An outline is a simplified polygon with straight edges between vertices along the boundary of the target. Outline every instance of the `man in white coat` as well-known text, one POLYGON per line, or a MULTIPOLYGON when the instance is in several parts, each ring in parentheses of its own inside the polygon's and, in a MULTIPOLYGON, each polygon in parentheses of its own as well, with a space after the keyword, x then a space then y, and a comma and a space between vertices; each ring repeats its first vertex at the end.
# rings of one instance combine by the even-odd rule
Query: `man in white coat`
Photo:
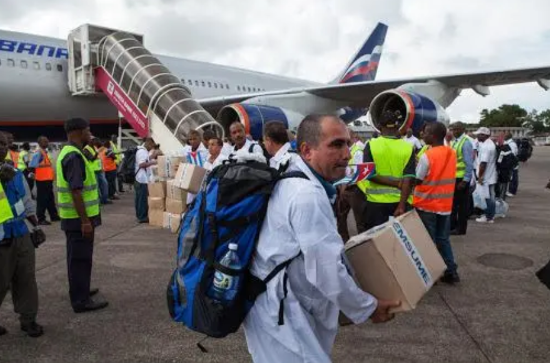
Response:
POLYGON ((298 154, 289 152, 291 145, 289 139, 288 133, 283 123, 279 121, 270 121, 264 125, 264 134, 263 139, 265 148, 271 157, 269 161, 270 167, 277 169, 277 170, 286 168, 290 162, 298 154))
POLYGON ((349 147, 350 139, 346 126, 339 118, 329 115, 310 115, 301 122, 298 131, 299 156, 290 165, 287 171, 302 171, 310 180, 298 178, 284 179, 277 184, 270 199, 266 218, 262 226, 255 257, 251 267, 252 274, 263 279, 279 264, 294 258, 286 270, 282 271, 268 283, 266 292, 259 296, 244 323, 245 332, 249 351, 255 363, 285 362, 316 363, 331 362, 331 353, 338 327, 338 318, 340 310, 355 324, 366 322, 370 317, 373 322, 385 322, 393 317, 388 308, 399 306, 399 302, 378 300, 358 287, 348 272, 344 260, 344 243, 337 231, 336 220, 332 207, 336 192, 331 183, 344 177, 350 156, 349 147))

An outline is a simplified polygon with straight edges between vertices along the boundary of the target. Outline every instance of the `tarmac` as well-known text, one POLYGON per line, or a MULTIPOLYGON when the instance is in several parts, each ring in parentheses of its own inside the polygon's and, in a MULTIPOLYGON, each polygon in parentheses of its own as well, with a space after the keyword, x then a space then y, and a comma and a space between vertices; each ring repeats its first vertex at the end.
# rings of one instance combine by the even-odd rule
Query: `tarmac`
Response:
MULTIPOLYGON (((378 325, 367 323, 357 326, 347 326, 340 329, 333 351, 333 362, 462 362, 467 363, 504 362, 550 362, 550 292, 535 278, 535 272, 550 259, 550 192, 543 189, 549 179, 550 147, 537 147, 533 156, 520 170, 520 189, 517 196, 508 200, 510 207, 509 215, 492 225, 480 225, 471 220, 467 236, 451 238, 462 281, 458 286, 436 285, 425 297, 414 311, 400 314, 390 323, 378 325)), ((167 310, 166 288, 175 264, 176 236, 162 229, 135 223, 132 193, 125 193, 120 201, 103 209, 103 225, 97 230, 92 285, 100 288, 100 297, 109 301, 109 307, 101 311, 83 314, 74 314, 69 305, 64 236, 57 223, 45 229, 49 240, 37 250, 37 275, 40 303, 38 322, 45 326, 45 335, 37 339, 27 337, 20 331, 9 293, 0 309, 0 322, 10 333, 0 338, 0 362, 70 363, 85 362, 251 362, 242 331, 222 340, 210 339, 202 343, 209 351, 203 354, 195 345, 202 337, 171 321, 167 310)))

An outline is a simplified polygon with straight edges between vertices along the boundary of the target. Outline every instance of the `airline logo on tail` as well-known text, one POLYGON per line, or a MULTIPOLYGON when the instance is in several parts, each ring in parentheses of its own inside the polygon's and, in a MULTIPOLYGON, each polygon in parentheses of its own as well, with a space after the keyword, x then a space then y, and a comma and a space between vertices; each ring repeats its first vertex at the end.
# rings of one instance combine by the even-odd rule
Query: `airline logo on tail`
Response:
POLYGON ((343 74, 340 78, 339 83, 348 83, 366 81, 371 81, 375 79, 382 52, 385 39, 388 27, 385 24, 379 23, 378 24, 369 37, 350 63, 343 74))

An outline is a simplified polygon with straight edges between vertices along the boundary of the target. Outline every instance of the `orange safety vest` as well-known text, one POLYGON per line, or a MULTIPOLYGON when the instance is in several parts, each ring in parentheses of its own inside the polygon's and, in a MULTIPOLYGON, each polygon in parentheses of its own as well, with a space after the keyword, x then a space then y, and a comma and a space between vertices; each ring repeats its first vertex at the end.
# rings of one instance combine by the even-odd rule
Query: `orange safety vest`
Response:
POLYGON ((456 167, 457 163, 456 152, 451 148, 447 146, 437 146, 427 150, 425 154, 429 162, 429 171, 422 183, 416 186, 413 193, 413 206, 424 211, 436 213, 451 213, 455 187, 456 167))
POLYGON ((116 161, 112 157, 107 157, 105 149, 100 152, 100 156, 102 160, 103 168, 104 171, 107 172, 118 170, 117 169, 116 161))
POLYGON ((15 151, 9 150, 8 158, 7 159, 12 161, 13 164, 15 168, 18 168, 19 154, 20 153, 15 151))
POLYGON ((35 181, 54 181, 54 170, 51 163, 50 159, 48 155, 43 149, 39 149, 39 151, 42 155, 43 159, 35 170, 35 181))

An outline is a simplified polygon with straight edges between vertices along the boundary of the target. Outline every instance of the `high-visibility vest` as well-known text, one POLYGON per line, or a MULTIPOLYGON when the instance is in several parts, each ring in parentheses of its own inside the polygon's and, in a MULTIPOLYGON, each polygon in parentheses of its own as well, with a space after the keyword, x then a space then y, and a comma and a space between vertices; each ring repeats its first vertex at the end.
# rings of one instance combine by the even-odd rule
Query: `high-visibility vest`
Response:
POLYGON ((106 172, 115 171, 117 170, 117 166, 115 161, 111 157, 107 157, 107 150, 102 150, 99 154, 102 161, 103 166, 103 170, 106 172))
MULTIPOLYGON (((5 238, 5 234, 4 225, 7 223, 12 221, 15 217, 14 210, 16 210, 15 205, 12 209, 8 197, 3 188, 2 184, 0 182, 0 240, 3 240, 5 238)), ((20 204, 19 209, 23 212, 19 215, 24 216, 24 207, 22 199, 15 204, 20 204)))
POLYGON ((11 161, 12 161, 13 164, 15 168, 18 168, 19 156, 19 152, 8 150, 8 152, 5 159, 11 161))
POLYGON ((429 171, 422 183, 416 186, 413 193, 414 197, 413 202, 414 207, 429 212, 438 213, 450 213, 452 209, 456 177, 456 153, 452 148, 445 146, 437 146, 429 149, 426 153, 429 163, 429 171))
POLYGON ((9 202, 8 198, 5 192, 1 183, 0 184, 0 224, 2 224, 7 221, 14 218, 14 216, 11 208, 9 202))
POLYGON ((122 156, 119 152, 119 150, 115 143, 111 141, 110 142, 111 148, 115 154, 115 159, 116 165, 118 165, 120 164, 122 160, 122 156))
POLYGON ((17 168, 21 171, 25 171, 27 168, 27 160, 24 159, 29 155, 28 151, 24 150, 22 150, 19 154, 18 162, 17 164, 17 168))
POLYGON ((35 181, 54 181, 54 170, 51 161, 49 153, 40 148, 38 152, 42 153, 42 160, 36 168, 35 171, 35 181))
POLYGON ((467 138, 464 134, 458 142, 455 140, 452 145, 454 150, 455 150, 457 158, 456 173, 456 178, 464 178, 466 169, 466 163, 464 162, 463 151, 463 146, 467 140, 467 138))
POLYGON ((98 155, 98 151, 93 147, 89 145, 88 145, 84 147, 84 149, 89 151, 92 156, 95 157, 95 160, 86 160, 90 163, 91 167, 94 172, 99 172, 103 170, 101 157, 98 155))
MULTIPOLYGON (((394 139, 381 136, 369 141, 370 149, 376 169, 376 175, 386 177, 395 180, 399 180, 403 179, 403 171, 410 159, 413 153, 413 146, 409 143, 401 139, 394 139)), ((367 201, 377 203, 396 203, 400 202, 401 194, 401 189, 376 183, 371 180, 365 180, 357 184, 360 189, 366 194, 367 201)), ((409 202, 412 202, 412 196, 409 196, 409 202)))
POLYGON ((87 217, 91 217, 99 215, 100 211, 100 205, 98 188, 95 173, 90 163, 78 148, 71 145, 66 145, 63 148, 57 160, 57 197, 59 212, 59 216, 63 219, 77 219, 79 216, 74 206, 73 199, 70 187, 63 174, 62 167, 63 160, 69 153, 76 152, 83 158, 85 166, 85 179, 83 185, 82 196, 84 203, 87 217))
POLYGON ((363 157, 364 147, 361 147, 358 143, 354 143, 350 149, 350 151, 351 157, 349 161, 349 165, 353 165, 358 164, 363 162, 363 157))
POLYGON ((425 145, 417 152, 416 156, 416 160, 417 164, 423 154, 431 147, 429 145, 425 145))

